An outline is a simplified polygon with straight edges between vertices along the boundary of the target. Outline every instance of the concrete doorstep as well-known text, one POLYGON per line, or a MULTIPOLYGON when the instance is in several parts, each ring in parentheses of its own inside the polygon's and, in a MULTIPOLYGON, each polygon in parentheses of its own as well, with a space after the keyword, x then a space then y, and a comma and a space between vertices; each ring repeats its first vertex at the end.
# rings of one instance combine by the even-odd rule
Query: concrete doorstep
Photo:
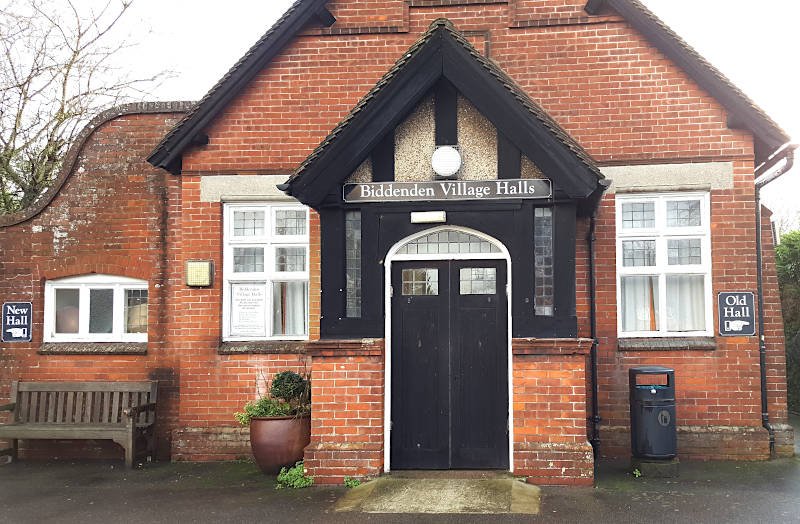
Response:
POLYGON ((539 488, 512 478, 406 478, 391 476, 384 476, 353 489, 338 500, 335 506, 335 512, 390 513, 446 514, 524 514, 535 515, 539 513, 541 497, 539 488))

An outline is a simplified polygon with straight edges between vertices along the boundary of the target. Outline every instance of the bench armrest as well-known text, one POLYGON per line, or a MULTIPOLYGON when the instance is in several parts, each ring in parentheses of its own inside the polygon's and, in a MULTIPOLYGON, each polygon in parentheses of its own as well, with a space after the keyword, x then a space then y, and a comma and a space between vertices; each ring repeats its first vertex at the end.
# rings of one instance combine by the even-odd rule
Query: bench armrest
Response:
POLYGON ((12 411, 16 408, 16 403, 8 403, 10 404, 0 405, 0 411, 12 411))
POLYGON ((139 405, 124 409, 123 414, 131 418, 138 416, 141 413, 147 411, 154 410, 156 406, 156 403, 146 403, 148 404, 139 405))

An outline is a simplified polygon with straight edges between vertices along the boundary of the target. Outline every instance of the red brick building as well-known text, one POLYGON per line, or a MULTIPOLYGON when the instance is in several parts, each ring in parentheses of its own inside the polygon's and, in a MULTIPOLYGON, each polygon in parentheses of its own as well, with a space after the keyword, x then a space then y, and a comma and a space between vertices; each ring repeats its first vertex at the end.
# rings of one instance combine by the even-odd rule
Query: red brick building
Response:
MULTIPOLYGON (((629 456, 628 370, 635 365, 661 365, 675 369, 678 457, 688 459, 760 459, 793 453, 793 433, 787 422, 783 332, 768 219, 757 235, 757 179, 775 171, 792 153, 788 136, 750 100, 636 0, 298 0, 199 103, 134 104, 97 116, 74 145, 54 186, 32 208, 0 219, 0 296, 3 302, 32 302, 31 342, 5 342, 0 353, 0 398, 7 398, 11 380, 159 380, 158 455, 175 460, 223 460, 249 455, 247 435, 231 415, 264 389, 264 378, 283 368, 309 372, 312 378, 312 442, 305 452, 307 469, 322 483, 398 469, 506 469, 539 483, 586 484, 593 482, 594 451, 600 456, 629 456), (719 293, 733 293, 747 311, 735 308, 717 310, 719 293), (211 267, 209 284, 191 285, 188 272, 211 267)), ((29 442, 22 443, 26 456, 116 456, 120 451, 110 442, 29 442)))

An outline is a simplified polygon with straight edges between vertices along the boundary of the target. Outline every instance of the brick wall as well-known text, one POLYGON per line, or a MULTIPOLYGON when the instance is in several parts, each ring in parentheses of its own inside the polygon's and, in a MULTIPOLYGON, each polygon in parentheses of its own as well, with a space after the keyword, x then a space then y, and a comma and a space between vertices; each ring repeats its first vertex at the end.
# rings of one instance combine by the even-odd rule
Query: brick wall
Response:
POLYGON ((383 471, 384 373, 383 340, 366 340, 360 341, 320 341, 309 346, 312 357, 312 413, 311 442, 305 452, 305 467, 318 484, 341 484, 345 476, 360 477, 375 477, 383 471))
MULTIPOLYGON (((604 197, 598 220, 597 241, 599 372, 602 456, 625 457, 630 453, 628 436, 629 412, 627 369, 639 365, 660 365, 675 368, 677 419, 679 430, 679 456, 687 458, 720 459, 727 458, 764 458, 769 453, 767 432, 761 428, 761 410, 758 337, 716 337, 716 350, 644 351, 622 351, 617 349, 615 213, 613 194, 604 197)), ((755 219, 755 202, 752 161, 740 160, 734 162, 734 186, 732 190, 716 190, 711 193, 711 225, 713 298, 721 291, 757 291, 755 219)), ((785 368, 780 307, 774 268, 774 257, 769 228, 764 226, 765 256, 766 328, 769 351, 770 415, 781 431, 786 432, 785 368)), ((713 332, 718 332, 717 318, 713 332)))
MULTIPOLYGON (((186 151, 180 178, 153 169, 142 160, 184 109, 177 106, 122 114, 94 127, 56 197, 38 214, 15 225, 0 221, 0 242, 16 249, 0 252, 0 292, 4 300, 33 300, 36 341, 4 346, 0 354, 0 397, 6 396, 11 378, 161 378, 160 454, 182 460, 226 459, 247 455, 246 433, 236 426, 231 414, 256 395, 256 378, 287 368, 307 369, 309 359, 302 351, 236 355, 219 354, 222 289, 222 204, 200 202, 200 178, 220 174, 284 174, 292 172, 437 17, 448 17, 483 52, 491 57, 603 165, 732 161, 735 172, 733 189, 712 191, 713 290, 756 290, 752 136, 727 127, 727 111, 618 16, 586 17, 578 0, 334 0, 327 5, 339 21, 329 29, 309 28, 274 59, 206 130, 210 144, 186 151), (40 355, 43 279, 92 271, 147 278, 150 283, 150 329, 147 355, 82 356, 40 355), (188 289, 183 283, 184 262, 195 257, 215 261, 215 284, 207 289, 188 289)), ((599 210, 596 247, 600 394, 604 455, 625 456, 628 431, 627 369, 634 364, 660 364, 676 368, 682 456, 759 458, 765 455, 766 434, 760 427, 758 347, 755 337, 718 339, 715 351, 618 351, 613 195, 606 195, 599 210)), ((310 356, 314 401, 312 444, 306 454, 308 467, 324 481, 337 482, 344 475, 376 475, 382 468, 382 357, 374 347, 335 353, 318 350, 310 356), (353 424, 340 425, 343 416, 353 424)), ((544 482, 585 482, 592 462, 585 435, 587 377, 584 355, 515 355, 520 396, 516 466, 544 482), (554 400, 562 392, 536 390, 537 380, 553 381, 544 388, 571 388, 573 398, 554 400), (548 448, 564 470, 544 464, 548 448)), ((765 243, 770 411, 787 449, 782 327, 770 241, 765 243)), ((587 220, 579 221, 576 245, 577 311, 580 336, 589 336, 587 220)), ((311 213, 311 340, 319 338, 319 218, 311 213)))
POLYGON ((592 448, 587 441, 586 431, 587 355, 592 342, 587 339, 574 340, 513 340, 513 381, 514 447, 513 459, 515 475, 526 476, 530 483, 544 484, 592 485, 594 477, 592 448))
MULTIPOLYGON (((0 398, 7 401, 11 380, 160 380, 158 440, 158 456, 169 457, 170 433, 177 420, 178 410, 177 385, 178 363, 165 345, 168 315, 165 274, 167 261, 163 235, 172 176, 147 164, 144 159, 148 152, 182 115, 188 105, 179 103, 129 105, 100 114, 83 132, 65 158, 65 166, 51 190, 38 204, 20 213, 0 218, 0 242, 4 247, 0 252, 0 296, 3 301, 31 301, 33 305, 33 339, 31 343, 2 344, 0 351, 0 398), (95 272, 145 279, 149 281, 149 340, 146 355, 103 354, 99 355, 40 354, 43 330, 44 282, 49 279, 95 272)), ((122 457, 121 448, 109 443, 76 443, 75 442, 35 443, 30 450, 35 455, 69 458, 88 451, 91 456, 122 457)))

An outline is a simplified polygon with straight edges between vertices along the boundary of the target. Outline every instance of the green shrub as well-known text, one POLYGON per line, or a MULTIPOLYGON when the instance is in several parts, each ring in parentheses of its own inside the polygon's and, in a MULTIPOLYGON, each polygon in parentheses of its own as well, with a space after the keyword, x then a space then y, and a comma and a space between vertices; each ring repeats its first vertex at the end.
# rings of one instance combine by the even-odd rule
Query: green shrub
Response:
POLYGON ((262 397, 256 401, 245 404, 243 412, 234 413, 235 419, 244 426, 248 426, 252 418, 267 417, 290 416, 294 414, 294 408, 288 403, 268 397, 262 397))
POLYGON ((312 477, 305 475, 304 462, 299 460, 294 466, 288 469, 286 467, 282 468, 277 477, 276 489, 292 488, 293 489, 305 488, 313 485, 314 481, 312 477))
POLYGON ((361 485, 361 481, 359 479, 347 476, 345 476, 344 479, 344 486, 349 489, 351 489, 357 487, 361 485))
POLYGON ((306 415, 311 411, 310 398, 310 381, 299 374, 291 371, 284 371, 276 374, 273 378, 269 396, 265 396, 244 405, 243 412, 234 412, 234 418, 241 424, 245 426, 249 424, 252 418, 269 417, 294 416, 306 415))
POLYGON ((288 403, 305 402, 308 395, 309 381, 296 372, 290 371, 284 371, 276 374, 273 378, 270 390, 270 397, 280 399, 288 403))

